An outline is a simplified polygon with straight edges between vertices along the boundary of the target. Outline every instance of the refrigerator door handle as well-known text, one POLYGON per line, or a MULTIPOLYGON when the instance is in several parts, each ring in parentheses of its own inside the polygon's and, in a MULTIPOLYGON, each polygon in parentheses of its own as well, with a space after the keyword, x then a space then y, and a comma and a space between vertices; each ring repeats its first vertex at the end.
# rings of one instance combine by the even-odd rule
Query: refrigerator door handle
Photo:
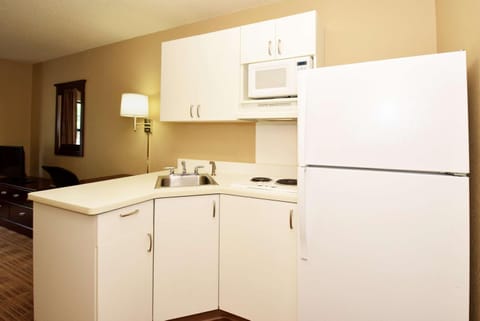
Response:
POLYGON ((306 233, 306 228, 305 215, 301 212, 299 219, 299 225, 300 245, 300 259, 303 261, 308 261, 308 247, 306 233))
POLYGON ((304 198, 298 202, 299 224, 299 256, 300 260, 304 261, 308 261, 308 254, 307 233, 306 229, 307 227, 305 205, 306 204, 305 200, 306 196, 305 192, 305 185, 306 173, 307 169, 304 167, 298 171, 298 176, 299 181, 304 183, 299 185, 299 198, 304 198))

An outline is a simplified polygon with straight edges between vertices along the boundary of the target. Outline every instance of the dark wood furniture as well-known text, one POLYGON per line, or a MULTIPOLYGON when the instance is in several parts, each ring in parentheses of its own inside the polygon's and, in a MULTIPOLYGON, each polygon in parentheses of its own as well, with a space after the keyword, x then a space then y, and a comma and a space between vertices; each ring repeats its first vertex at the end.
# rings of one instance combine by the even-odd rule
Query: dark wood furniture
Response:
POLYGON ((32 237, 33 215, 33 203, 27 199, 28 193, 41 190, 53 188, 51 180, 37 177, 26 177, 21 179, 4 178, 0 179, 0 225, 25 235, 32 237))

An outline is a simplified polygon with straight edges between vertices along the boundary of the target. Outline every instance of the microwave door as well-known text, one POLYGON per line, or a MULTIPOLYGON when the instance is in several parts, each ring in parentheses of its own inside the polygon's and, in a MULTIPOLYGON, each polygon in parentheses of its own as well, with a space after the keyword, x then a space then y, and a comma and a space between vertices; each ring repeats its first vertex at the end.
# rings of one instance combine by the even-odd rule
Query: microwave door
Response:
POLYGON ((297 68, 296 63, 289 61, 275 61, 271 62, 252 64, 248 66, 248 98, 267 98, 282 97, 297 96, 297 87, 296 83, 297 77, 297 68))

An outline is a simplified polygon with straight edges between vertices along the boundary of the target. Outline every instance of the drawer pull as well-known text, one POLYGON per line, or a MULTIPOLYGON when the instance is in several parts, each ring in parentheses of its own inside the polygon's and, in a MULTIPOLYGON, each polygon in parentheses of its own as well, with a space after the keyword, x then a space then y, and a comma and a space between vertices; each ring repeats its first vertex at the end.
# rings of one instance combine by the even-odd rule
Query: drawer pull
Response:
POLYGON ((26 212, 20 212, 19 211, 18 216, 22 217, 22 216, 26 215, 26 212))
POLYGON ((7 193, 7 191, 1 191, 0 194, 2 195, 6 195, 7 193))
POLYGON ((289 221, 289 226, 292 231, 293 229, 293 209, 290 210, 289 221))
POLYGON ((17 193, 16 193, 12 195, 12 197, 17 198, 21 195, 17 193))
POLYGON ((147 250, 147 252, 150 252, 148 253, 152 252, 153 244, 153 238, 151 233, 147 233, 147 235, 149 239, 149 246, 147 250))
POLYGON ((137 214, 139 211, 137 208, 136 210, 135 210, 131 212, 120 214, 120 217, 126 217, 137 214))

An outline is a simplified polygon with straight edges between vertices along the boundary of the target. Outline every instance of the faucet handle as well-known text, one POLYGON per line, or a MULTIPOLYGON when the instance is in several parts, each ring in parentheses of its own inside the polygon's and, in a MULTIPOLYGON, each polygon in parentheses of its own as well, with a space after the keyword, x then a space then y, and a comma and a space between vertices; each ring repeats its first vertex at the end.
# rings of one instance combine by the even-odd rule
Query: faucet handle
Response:
POLYGON ((181 161, 182 170, 182 174, 185 175, 186 173, 186 163, 183 159, 183 161, 181 161))
POLYGON ((201 168, 204 168, 204 166, 195 166, 194 170, 194 174, 197 175, 200 173, 197 171, 201 168))
POLYGON ((170 167, 164 167, 165 170, 169 170, 169 175, 173 175, 174 173, 175 167, 168 166, 170 167))
POLYGON ((211 166, 211 176, 215 176, 216 174, 216 165, 215 161, 211 160, 209 163, 211 166))

